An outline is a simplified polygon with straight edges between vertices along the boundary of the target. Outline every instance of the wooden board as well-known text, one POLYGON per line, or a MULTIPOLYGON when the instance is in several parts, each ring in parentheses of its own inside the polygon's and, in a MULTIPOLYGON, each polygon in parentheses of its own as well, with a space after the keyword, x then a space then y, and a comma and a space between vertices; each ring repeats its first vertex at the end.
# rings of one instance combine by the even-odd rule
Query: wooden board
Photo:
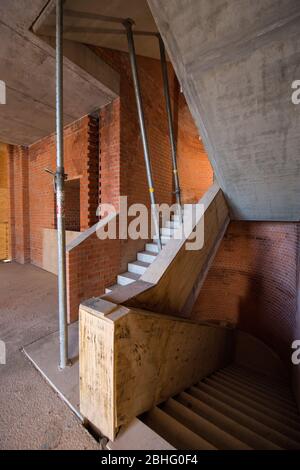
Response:
MULTIPOLYGON (((57 275, 57 230, 55 229, 43 228, 43 237, 42 268, 47 271, 57 275)), ((66 236, 66 243, 67 245, 71 242, 75 240, 79 235, 80 237, 81 232, 73 231, 67 231, 65 232, 66 236)))
POLYGON ((148 312, 138 309, 117 308, 107 314, 94 310, 81 306, 80 311, 80 412, 106 436, 113 441, 119 426, 128 424, 135 417, 198 381, 205 376, 226 365, 231 361, 233 352, 232 347, 233 330, 216 326, 197 324, 188 320, 148 312))
POLYGON ((79 364, 80 386, 80 410, 82 415, 86 418, 101 431, 110 438, 115 435, 114 414, 114 351, 114 323, 104 317, 101 318, 81 308, 80 314, 79 327, 79 364))

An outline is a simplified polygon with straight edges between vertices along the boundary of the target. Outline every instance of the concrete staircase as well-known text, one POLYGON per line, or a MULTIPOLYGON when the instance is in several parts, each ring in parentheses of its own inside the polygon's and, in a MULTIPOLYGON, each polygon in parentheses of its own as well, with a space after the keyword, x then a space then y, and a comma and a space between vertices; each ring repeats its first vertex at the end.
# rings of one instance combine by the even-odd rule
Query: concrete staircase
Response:
MULTIPOLYGON (((138 280, 145 272, 150 265, 155 259, 159 252, 157 240, 152 240, 152 243, 145 243, 145 250, 137 253, 137 258, 135 261, 128 263, 128 271, 120 274, 117 277, 117 282, 116 284, 105 289, 105 294, 112 292, 113 289, 119 286, 124 286, 132 283, 138 280)), ((171 220, 166 222, 166 226, 160 229, 161 238, 161 242, 163 246, 167 244, 169 240, 173 238, 174 232, 176 229, 180 227, 180 216, 175 214, 171 216, 171 220)))
POLYGON ((262 375, 236 365, 231 366, 217 372, 206 378, 199 383, 165 402, 143 415, 140 419, 167 443, 177 449, 212 450, 240 450, 261 449, 265 450, 274 449, 300 449, 300 417, 288 385, 284 382, 280 382, 269 379, 262 375))

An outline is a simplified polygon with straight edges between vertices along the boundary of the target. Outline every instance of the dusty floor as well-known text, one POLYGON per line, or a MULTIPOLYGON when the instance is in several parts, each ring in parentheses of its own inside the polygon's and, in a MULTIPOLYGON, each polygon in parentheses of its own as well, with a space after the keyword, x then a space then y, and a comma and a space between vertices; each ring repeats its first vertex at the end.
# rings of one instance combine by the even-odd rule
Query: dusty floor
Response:
POLYGON ((67 406, 55 393, 20 350, 24 346, 58 329, 57 315, 56 290, 57 277, 28 264, 23 266, 16 263, 0 263, 0 339, 6 343, 6 365, 0 365, 0 449, 99 449, 98 445, 67 406))

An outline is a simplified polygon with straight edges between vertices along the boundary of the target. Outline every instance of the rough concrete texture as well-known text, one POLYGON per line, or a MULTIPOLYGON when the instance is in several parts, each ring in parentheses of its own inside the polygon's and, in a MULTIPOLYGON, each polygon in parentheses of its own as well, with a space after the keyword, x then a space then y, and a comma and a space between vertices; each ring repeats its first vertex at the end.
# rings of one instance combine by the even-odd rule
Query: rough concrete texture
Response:
MULTIPOLYGON (((132 18, 135 23, 135 29, 140 31, 157 32, 156 25, 150 11, 146 0, 132 0, 128 1, 120 0, 111 0, 108 2, 96 0, 65 0, 64 5, 65 11, 72 11, 90 13, 93 17, 86 19, 81 19, 65 14, 65 25, 66 25, 64 37, 69 40, 126 52, 128 51, 128 46, 127 39, 125 34, 99 34, 99 28, 113 29, 117 29, 124 32, 124 28, 121 24, 108 22, 99 22, 94 16, 101 15, 122 18, 132 18), (76 27, 76 31, 69 31, 76 27), (80 27, 84 31, 77 31, 80 27)), ((157 38, 149 36, 135 36, 135 42, 136 54, 158 59, 160 55, 157 38)), ((55 17, 49 9, 45 9, 34 26, 35 32, 42 35, 55 36, 55 17)))
POLYGON ((0 449, 100 449, 97 443, 87 432, 77 418, 67 406, 56 394, 20 350, 23 346, 32 342, 45 335, 57 330, 56 277, 31 265, 8 264, 0 263, 0 339, 6 343, 7 353, 7 365, 0 365, 0 449))
POLYGON ((256 220, 299 220, 300 208, 300 170, 299 147, 300 106, 295 106, 291 99, 293 81, 299 79, 299 63, 300 39, 299 35, 300 5, 298 0, 263 0, 252 2, 245 0, 173 0, 169 2, 162 0, 147 0, 166 44, 169 54, 206 147, 218 181, 226 195, 234 218, 256 220))
MULTIPOLYGON (((0 141, 13 144, 28 145, 54 132, 55 128, 55 51, 51 45, 35 35, 30 30, 33 23, 48 2, 44 0, 1 0, 0 5, 0 79, 6 83, 6 105, 0 105, 0 141)), ((119 87, 119 75, 103 62, 84 45, 66 42, 65 46, 64 73, 64 120, 65 124, 72 122, 108 103, 117 96, 119 87)))

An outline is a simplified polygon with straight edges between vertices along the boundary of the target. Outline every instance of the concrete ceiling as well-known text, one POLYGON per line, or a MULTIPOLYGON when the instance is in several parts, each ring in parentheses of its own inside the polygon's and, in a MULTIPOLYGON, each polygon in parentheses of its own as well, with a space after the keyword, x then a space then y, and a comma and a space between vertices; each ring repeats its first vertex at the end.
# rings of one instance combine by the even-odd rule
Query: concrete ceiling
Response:
MULTIPOLYGON (((122 34, 108 34, 98 33, 102 28, 117 30, 123 33, 125 32, 123 25, 112 21, 101 21, 94 19, 96 15, 119 18, 132 18, 135 22, 134 29, 149 32, 157 32, 157 28, 149 8, 146 0, 112 0, 108 1, 90 0, 66 0, 64 4, 65 15, 64 20, 64 37, 69 40, 76 41, 82 43, 95 45, 127 52, 128 50, 126 35, 122 34), (68 15, 69 11, 74 12, 84 12, 92 15, 92 18, 73 17, 68 15), (76 28, 77 32, 69 32, 72 28, 76 28), (82 29, 87 32, 78 32, 78 27, 82 29), (88 32, 92 29, 97 31, 88 32)), ((158 42, 155 37, 135 36, 135 43, 137 54, 159 59, 159 51, 158 42)), ((34 30, 37 34, 51 36, 55 34, 55 13, 49 9, 43 12, 34 26, 34 30)))
POLYGON ((231 208, 232 216, 237 219, 300 221, 300 106, 292 104, 292 81, 300 79, 300 0, 263 0, 252 2, 248 0, 171 0, 147 0, 165 43, 193 115, 206 147, 218 181, 224 192, 231 208))
MULTIPOLYGON (((42 40, 30 31, 31 25, 47 4, 47 0, 0 0, 0 79, 6 83, 7 97, 7 104, 0 104, 0 140, 7 143, 28 145, 54 132, 55 128, 55 52, 52 46, 54 41, 49 37, 42 40)), ((119 89, 119 78, 118 74, 97 57, 87 46, 66 41, 65 48, 64 75, 64 123, 72 122, 106 104, 118 95, 119 89)))

